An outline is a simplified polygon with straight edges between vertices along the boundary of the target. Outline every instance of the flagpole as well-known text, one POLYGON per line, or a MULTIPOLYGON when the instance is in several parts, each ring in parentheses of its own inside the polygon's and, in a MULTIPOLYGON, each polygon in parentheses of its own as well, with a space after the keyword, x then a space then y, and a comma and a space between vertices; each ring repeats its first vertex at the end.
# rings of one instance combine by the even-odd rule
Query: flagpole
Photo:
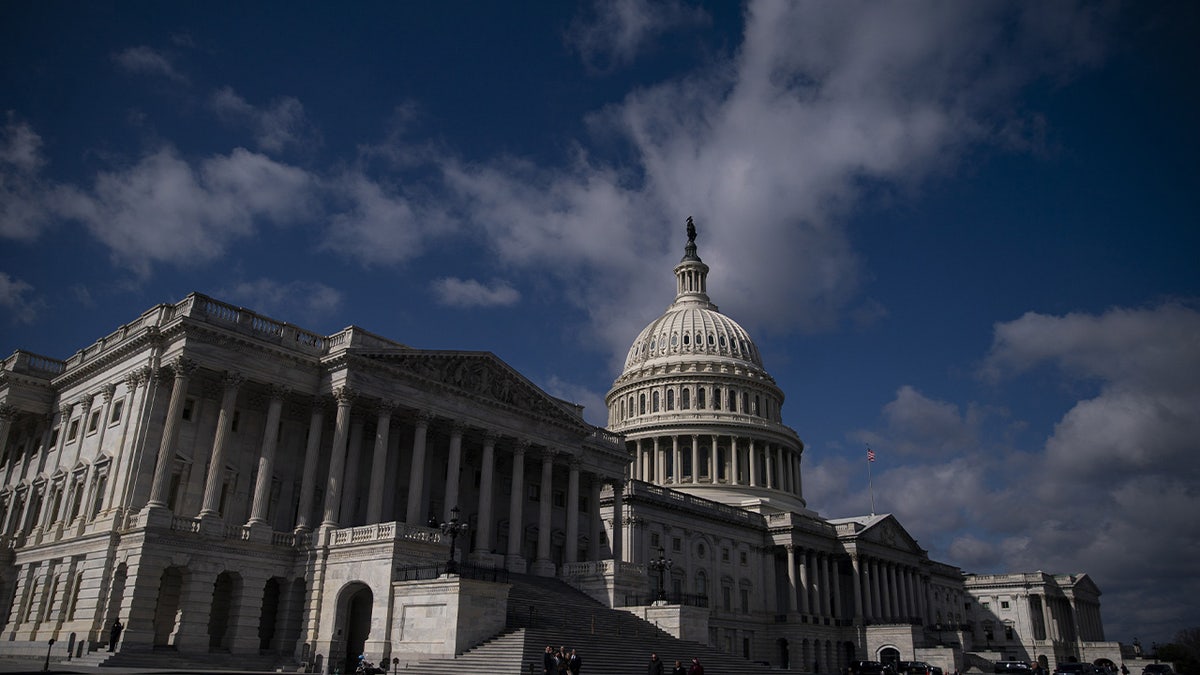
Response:
POLYGON ((875 505, 873 493, 873 484, 871 468, 873 458, 873 454, 868 445, 867 450, 867 458, 868 478, 870 501, 870 515, 875 516, 875 505))

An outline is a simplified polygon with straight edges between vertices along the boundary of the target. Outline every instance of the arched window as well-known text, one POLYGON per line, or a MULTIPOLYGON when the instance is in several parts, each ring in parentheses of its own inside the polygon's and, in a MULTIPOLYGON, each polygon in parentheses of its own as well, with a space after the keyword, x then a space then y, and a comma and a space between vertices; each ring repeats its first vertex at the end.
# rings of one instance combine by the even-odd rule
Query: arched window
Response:
POLYGON ((686 347, 690 344, 690 338, 689 334, 684 334, 683 337, 683 343, 686 347))
POLYGON ((753 414, 757 415, 761 415, 760 410, 760 397, 756 394, 754 401, 754 405, 753 414))
POLYGON ((749 397, 747 392, 743 392, 742 397, 742 412, 746 413, 750 412, 749 397))
POLYGON ((681 409, 685 410, 690 409, 690 388, 684 387, 681 393, 681 409))
POLYGON ((645 414, 646 410, 646 406, 645 393, 639 395, 639 414, 645 414))
POLYGON ((675 406, 675 393, 673 388, 667 390, 666 395, 666 410, 673 411, 675 406))
POLYGON ((696 572, 694 591, 697 596, 707 596, 707 577, 703 569, 696 572))
POLYGON ((619 419, 624 420, 626 415, 626 403, 623 398, 620 403, 620 412, 619 419))
POLYGON ((660 398, 658 390, 652 392, 652 409, 651 411, 655 413, 659 412, 660 406, 660 398))
POLYGON ((727 407, 728 411, 735 412, 736 410, 736 392, 729 390, 727 397, 727 407))
POLYGON ((698 387, 697 392, 697 408, 702 410, 706 408, 705 397, 705 387, 698 387))

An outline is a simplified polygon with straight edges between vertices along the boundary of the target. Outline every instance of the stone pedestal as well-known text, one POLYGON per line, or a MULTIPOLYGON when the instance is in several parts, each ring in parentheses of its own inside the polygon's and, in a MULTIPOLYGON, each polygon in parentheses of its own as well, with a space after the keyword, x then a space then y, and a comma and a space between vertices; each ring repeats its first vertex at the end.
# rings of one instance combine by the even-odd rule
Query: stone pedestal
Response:
POLYGON ((452 657, 501 632, 505 624, 509 584, 466 579, 456 576, 444 575, 435 580, 395 583, 392 615, 391 654, 404 662, 413 662, 425 659, 452 657))

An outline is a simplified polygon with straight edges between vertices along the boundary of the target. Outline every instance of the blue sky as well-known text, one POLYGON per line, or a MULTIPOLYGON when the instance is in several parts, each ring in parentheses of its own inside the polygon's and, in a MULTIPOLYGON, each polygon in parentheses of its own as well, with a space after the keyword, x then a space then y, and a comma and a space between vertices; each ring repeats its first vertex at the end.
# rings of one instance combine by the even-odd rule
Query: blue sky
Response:
POLYGON ((1200 308, 1200 124, 1200 10, 1190 3, 640 3, 618 0, 602 4, 542 3, 98 3, 4 2, 0 9, 0 343, 63 359, 152 306, 199 291, 323 333, 355 324, 418 348, 491 350, 552 393, 586 405, 590 421, 603 424, 603 399, 634 336, 670 304, 687 215, 695 218, 713 302, 750 331, 786 395, 784 418, 805 440, 805 491, 810 507, 832 519, 869 510, 864 447, 873 447, 876 510, 895 513, 933 556, 972 571, 1089 572, 1099 584, 1109 639, 1161 641, 1200 621, 1200 518, 1200 308))

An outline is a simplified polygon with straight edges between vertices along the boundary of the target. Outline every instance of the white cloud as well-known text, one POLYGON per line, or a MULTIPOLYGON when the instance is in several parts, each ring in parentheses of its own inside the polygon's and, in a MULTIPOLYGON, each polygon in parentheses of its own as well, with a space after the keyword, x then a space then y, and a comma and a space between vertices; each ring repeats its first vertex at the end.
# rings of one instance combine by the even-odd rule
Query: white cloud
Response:
POLYGON ((45 188, 38 174, 46 162, 42 152, 42 139, 28 124, 16 121, 15 116, 10 112, 0 136, 0 237, 22 240, 34 240, 50 222, 52 214, 45 200, 45 188))
POLYGON ((231 241, 250 235, 260 220, 283 224, 306 219, 310 213, 314 178, 306 172, 240 148, 227 155, 216 155, 194 165, 180 157, 173 148, 166 147, 142 158, 137 164, 116 171, 101 173, 90 190, 63 188, 57 208, 62 214, 82 221, 93 235, 111 249, 114 259, 144 277, 156 262, 186 265, 212 261, 222 254, 231 241))
POLYGON ((293 146, 302 147, 319 144, 319 133, 308 120, 301 102, 292 96, 275 99, 268 107, 258 108, 250 104, 229 87, 224 87, 214 93, 210 102, 212 107, 220 117, 230 123, 248 126, 254 135, 258 147, 265 151, 277 153, 293 146))
MULTIPOLYGON (((1070 405, 1043 444, 1030 453, 976 440, 987 435, 982 425, 1000 418, 978 405, 959 406, 929 398, 906 386, 883 409, 884 428, 856 434, 880 440, 880 447, 898 448, 917 458, 921 447, 962 448, 948 453, 936 450, 925 456, 934 461, 913 463, 874 475, 882 510, 892 512, 940 558, 977 572, 1042 570, 1055 573, 1090 573, 1104 591, 1106 627, 1113 635, 1170 634, 1187 613, 1186 600, 1200 590, 1191 562, 1200 554, 1200 522, 1193 516, 1200 508, 1200 465, 1194 460, 1200 429, 1200 311, 1176 302, 1149 308, 1115 308, 1100 314, 1075 313, 1059 316, 1032 313, 995 326, 994 342, 980 369, 994 384, 1047 365, 1064 392, 1082 380, 1096 384, 1096 395, 1070 405), (1145 598, 1161 598, 1156 608, 1145 608, 1145 598)), ((833 488, 822 494, 834 508, 843 509, 863 503, 862 491, 833 488)), ((853 467, 835 459, 810 469, 821 476, 842 471, 853 480, 853 467)))
POLYGON ((344 300, 342 293, 336 289, 318 281, 296 280, 286 282, 264 278, 255 280, 239 282, 218 291, 214 294, 221 299, 240 304, 274 319, 303 326, 310 322, 317 322, 330 316, 341 308, 344 300))
POLYGON ((13 278, 7 273, 0 271, 0 308, 4 308, 9 314, 9 319, 14 322, 21 323, 31 323, 36 319, 41 302, 32 296, 34 290, 33 286, 22 280, 13 278))
POLYGON ((440 200, 429 198, 415 198, 375 180, 362 172, 351 171, 327 182, 328 188, 341 203, 333 207, 334 213, 323 236, 322 246, 358 261, 364 265, 401 264, 421 255, 430 241, 450 235, 458 229, 458 222, 444 211, 440 200))
POLYGON ((181 82, 185 82, 186 78, 176 70, 168 58, 162 53, 147 46, 131 47, 113 55, 113 60, 123 69, 130 73, 158 75, 181 82))
POLYGON ((568 45, 578 51, 588 66, 602 71, 628 65, 643 51, 652 46, 653 40, 665 32, 687 26, 706 23, 711 19, 702 9, 684 4, 678 0, 665 0, 654 2, 644 2, 640 0, 613 0, 593 3, 588 16, 579 16, 572 24, 565 37, 568 45))
POLYGON ((509 306, 516 304, 520 298, 520 293, 508 283, 500 280, 495 280, 486 285, 476 280, 467 280, 451 277, 435 279, 431 284, 431 288, 439 303, 450 306, 463 308, 509 306))

